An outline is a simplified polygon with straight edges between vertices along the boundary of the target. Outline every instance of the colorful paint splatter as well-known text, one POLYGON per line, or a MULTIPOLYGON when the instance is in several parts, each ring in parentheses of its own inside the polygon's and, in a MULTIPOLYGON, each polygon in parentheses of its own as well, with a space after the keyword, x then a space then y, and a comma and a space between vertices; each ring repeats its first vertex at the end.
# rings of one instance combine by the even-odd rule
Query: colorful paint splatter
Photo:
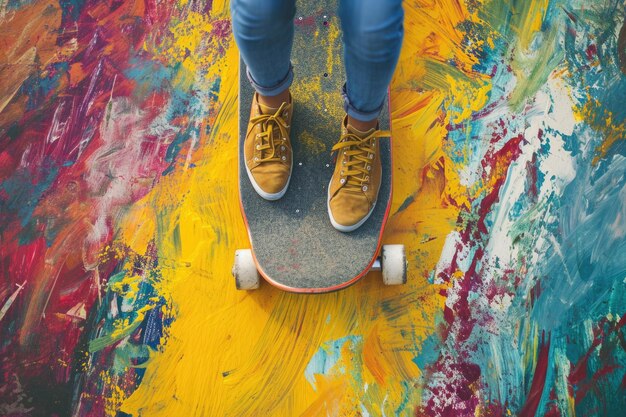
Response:
POLYGON ((237 292, 229 274, 234 250, 248 245, 237 202, 236 152, 238 55, 231 35, 227 0, 60 0, 0 0, 0 416, 422 416, 426 417, 513 416, 624 416, 626 402, 626 4, 620 0, 406 0, 403 53, 392 86, 395 166, 394 205, 385 240, 407 245, 410 264, 409 284, 388 289, 373 275, 344 291, 318 296, 286 294, 267 285, 253 293, 237 292))

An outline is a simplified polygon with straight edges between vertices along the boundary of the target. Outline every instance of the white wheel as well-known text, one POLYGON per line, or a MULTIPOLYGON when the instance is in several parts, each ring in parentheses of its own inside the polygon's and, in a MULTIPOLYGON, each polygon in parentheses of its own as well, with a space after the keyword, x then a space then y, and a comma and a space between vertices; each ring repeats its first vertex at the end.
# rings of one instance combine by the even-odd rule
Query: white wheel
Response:
POLYGON ((382 271, 383 281, 385 285, 396 285, 405 284, 407 280, 407 264, 404 245, 383 245, 381 257, 382 263, 382 271))
POLYGON ((235 258, 232 270, 232 275, 234 276, 237 289, 242 290, 251 290, 259 288, 260 280, 260 276, 258 272, 250 249, 235 250, 235 258))

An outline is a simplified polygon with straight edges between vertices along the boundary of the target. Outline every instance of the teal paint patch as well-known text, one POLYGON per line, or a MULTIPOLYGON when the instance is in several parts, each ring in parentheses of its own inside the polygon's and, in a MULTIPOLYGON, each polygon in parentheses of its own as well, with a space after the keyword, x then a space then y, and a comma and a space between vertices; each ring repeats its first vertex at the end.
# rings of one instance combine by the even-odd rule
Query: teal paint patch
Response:
POLYGON ((138 97, 143 98, 147 97, 154 92, 169 91, 171 87, 171 80, 174 79, 181 67, 180 64, 174 67, 167 67, 157 61, 148 61, 138 55, 130 59, 129 63, 129 67, 125 70, 124 75, 130 79, 134 80, 136 84, 133 94, 138 97))
POLYGON ((351 343, 353 348, 362 342, 362 336, 347 336, 340 339, 323 343, 322 345, 310 360, 305 370, 305 377, 315 390, 317 389, 314 375, 317 374, 327 375, 333 368, 335 366, 341 355, 341 351, 345 343, 351 343))
POLYGON ((435 333, 432 334, 422 342, 420 352, 417 356, 413 357, 412 362, 415 363, 420 370, 424 370, 428 366, 434 363, 437 359, 439 355, 441 344, 440 336, 435 333))
MULTIPOLYGON (((50 187, 58 175, 59 169, 53 166, 43 167, 42 165, 35 176, 30 170, 25 168, 15 172, 13 176, 0 183, 0 209, 4 216, 10 215, 18 217, 21 227, 26 227, 31 220, 34 211, 43 195, 50 187)), ((31 241, 34 236, 22 235, 20 239, 21 244, 25 244, 31 241)), ((0 224, 0 230, 9 223, 0 224)))

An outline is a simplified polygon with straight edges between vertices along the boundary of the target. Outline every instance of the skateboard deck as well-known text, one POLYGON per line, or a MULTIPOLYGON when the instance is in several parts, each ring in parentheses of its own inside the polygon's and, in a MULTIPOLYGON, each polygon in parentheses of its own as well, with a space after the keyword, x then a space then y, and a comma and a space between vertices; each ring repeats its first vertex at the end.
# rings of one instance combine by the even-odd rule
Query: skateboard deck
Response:
MULTIPOLYGON (((389 213, 392 191, 391 173, 392 163, 390 138, 380 138, 380 155, 382 162, 382 181, 375 209, 367 221, 357 230, 347 233, 340 232, 331 225, 327 210, 327 189, 335 166, 330 149, 339 139, 343 113, 341 90, 345 77, 339 19, 336 14, 337 1, 326 1, 303 3, 295 16, 295 33, 292 57, 294 80, 291 89, 294 103, 291 130, 291 139, 293 150, 293 169, 288 191, 279 201, 266 201, 255 192, 246 173, 243 147, 254 90, 247 79, 245 63, 241 60, 239 74, 239 186, 241 210, 247 227, 253 256, 258 270, 265 280, 284 290, 295 292, 325 292, 337 290, 351 285, 368 272, 379 254, 383 229, 389 213)), ((380 130, 390 130, 388 97, 379 118, 380 130)))

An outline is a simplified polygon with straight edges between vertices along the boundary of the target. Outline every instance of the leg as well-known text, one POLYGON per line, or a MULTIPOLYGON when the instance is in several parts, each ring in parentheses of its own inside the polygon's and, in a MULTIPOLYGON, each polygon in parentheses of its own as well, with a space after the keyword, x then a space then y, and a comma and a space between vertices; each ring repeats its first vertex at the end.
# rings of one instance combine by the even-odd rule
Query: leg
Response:
POLYGON ((290 58, 294 34, 293 19, 295 15, 295 0, 231 0, 230 6, 231 12, 233 33, 242 57, 248 68, 247 74, 261 101, 266 97, 288 96, 288 89, 293 79, 293 72, 290 62, 290 58))
POLYGON ((401 0, 340 0, 339 13, 343 30, 344 58, 346 70, 346 83, 343 88, 344 106, 349 118, 357 128, 361 125, 360 131, 376 125, 376 121, 383 105, 387 90, 398 60, 403 37, 403 24, 404 14, 401 0), (365 126, 360 122, 370 122, 370 126, 365 126))
POLYGON ((378 129, 377 123, 399 55, 403 34, 403 12, 401 0, 340 0, 339 14, 343 31, 344 55, 347 80, 343 87, 344 107, 347 114, 342 123, 340 140, 332 149, 337 152, 336 164, 328 191, 327 207, 331 223, 339 231, 348 232, 355 230, 365 223, 373 211, 381 184, 382 168, 379 151, 379 138, 387 137, 388 133, 378 129))
POLYGON ((260 196, 268 200, 275 200, 281 198, 287 190, 292 170, 292 151, 290 139, 290 129, 293 103, 289 91, 293 78, 293 72, 290 60, 294 31, 295 0, 230 0, 233 33, 242 57, 247 67, 247 76, 256 91, 253 96, 247 131, 243 146, 246 171, 253 187, 260 196))

